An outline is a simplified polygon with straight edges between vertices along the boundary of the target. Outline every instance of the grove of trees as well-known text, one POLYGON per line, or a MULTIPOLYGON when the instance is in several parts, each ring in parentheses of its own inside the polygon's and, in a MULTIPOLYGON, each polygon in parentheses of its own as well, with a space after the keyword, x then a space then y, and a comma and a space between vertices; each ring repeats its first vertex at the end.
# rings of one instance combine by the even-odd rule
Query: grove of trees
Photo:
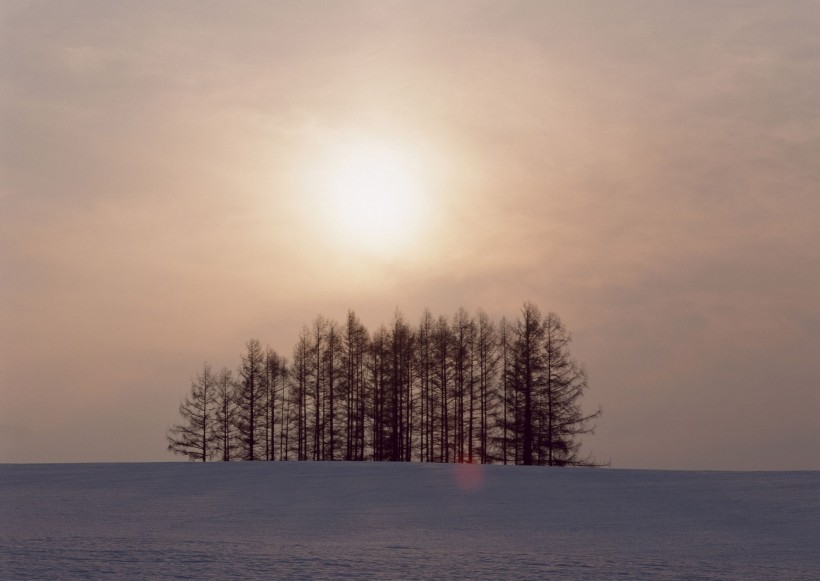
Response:
POLYGON ((551 466, 596 465, 591 456, 580 454, 581 435, 592 432, 601 409, 585 414, 580 401, 588 387, 586 372, 569 353, 570 335, 555 313, 542 314, 534 304, 525 302, 516 320, 495 323, 480 309, 474 316, 460 308, 452 318, 434 316, 426 309, 417 325, 411 325, 398 310, 389 326, 382 325, 371 334, 351 310, 343 324, 319 316, 299 334, 290 362, 255 339, 248 340, 236 371, 224 368, 216 372, 205 362, 179 407, 180 422, 167 430, 168 450, 195 460, 349 460, 502 463, 551 466))

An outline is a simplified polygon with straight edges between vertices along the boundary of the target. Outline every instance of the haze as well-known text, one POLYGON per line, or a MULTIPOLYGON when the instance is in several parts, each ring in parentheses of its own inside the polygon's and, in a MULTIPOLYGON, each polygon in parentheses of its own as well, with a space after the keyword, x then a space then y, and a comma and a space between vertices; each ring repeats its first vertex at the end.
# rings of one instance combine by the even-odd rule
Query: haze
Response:
POLYGON ((177 406, 202 362, 235 367, 246 340, 254 336, 289 358, 300 328, 319 314, 341 320, 351 307, 371 330, 400 310, 415 323, 424 307, 451 316, 459 306, 514 318, 525 299, 560 315, 574 336, 572 351, 590 373, 586 408, 604 407, 596 436, 585 438, 584 449, 618 467, 733 469, 820 469, 820 35, 820 5, 815 2, 372 2, 227 3, 187 2, 4 2, 0 14, 0 462, 166 461, 165 430, 177 417, 177 406), (423 207, 402 244, 347 244, 309 183, 334 153, 362 140, 385 144, 413 161, 423 207))

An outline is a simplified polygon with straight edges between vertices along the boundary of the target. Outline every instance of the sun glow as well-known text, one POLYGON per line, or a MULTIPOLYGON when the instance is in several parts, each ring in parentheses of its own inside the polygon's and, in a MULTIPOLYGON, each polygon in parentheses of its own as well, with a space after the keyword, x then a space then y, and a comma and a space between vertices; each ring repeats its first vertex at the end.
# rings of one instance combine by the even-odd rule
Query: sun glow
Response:
POLYGON ((376 141, 358 141, 345 143, 330 154, 319 173, 319 201, 324 219, 329 223, 333 237, 346 245, 379 254, 392 254, 416 241, 420 235, 424 197, 419 163, 411 154, 388 143, 376 141))

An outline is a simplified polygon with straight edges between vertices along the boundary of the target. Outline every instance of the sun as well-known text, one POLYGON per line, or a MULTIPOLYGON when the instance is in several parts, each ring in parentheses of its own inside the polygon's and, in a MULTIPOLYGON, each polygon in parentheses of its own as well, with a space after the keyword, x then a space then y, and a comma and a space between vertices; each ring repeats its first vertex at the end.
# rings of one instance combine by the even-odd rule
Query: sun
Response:
POLYGON ((347 141, 338 145, 326 157, 320 172, 319 189, 320 210, 329 226, 334 242, 378 254, 391 254, 412 244, 420 235, 420 229, 425 202, 422 174, 418 161, 408 150, 386 141, 360 139, 347 141))

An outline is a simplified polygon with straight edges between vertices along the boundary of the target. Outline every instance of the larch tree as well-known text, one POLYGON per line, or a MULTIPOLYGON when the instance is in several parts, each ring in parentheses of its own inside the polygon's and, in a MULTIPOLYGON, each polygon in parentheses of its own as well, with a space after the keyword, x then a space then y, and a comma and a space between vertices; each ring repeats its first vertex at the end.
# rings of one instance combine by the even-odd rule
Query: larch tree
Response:
POLYGON ((361 323, 354 311, 349 311, 342 338, 342 366, 344 370, 343 386, 341 390, 345 403, 345 460, 364 460, 365 429, 366 387, 365 364, 369 341, 367 330, 361 323))
POLYGON ((312 353, 309 361, 312 384, 313 412, 313 460, 319 460, 324 459, 322 455, 324 423, 323 372, 322 358, 325 347, 325 341, 327 322, 321 315, 316 317, 312 329, 312 343, 311 347, 312 353))
POLYGON ((542 349, 544 336, 544 329, 541 313, 535 305, 528 302, 523 306, 520 318, 515 323, 512 328, 511 356, 512 360, 509 370, 508 385, 511 389, 508 393, 508 399, 505 403, 511 411, 511 420, 514 424, 505 426, 514 434, 514 442, 516 463, 530 465, 534 464, 535 436, 534 423, 536 418, 534 411, 536 407, 539 387, 542 383, 544 371, 544 354, 542 349))
POLYGON ((507 463, 560 466, 597 464, 580 452, 581 436, 593 432, 600 410, 585 414, 580 403, 588 388, 586 371, 569 353, 570 334, 554 312, 543 316, 534 303, 526 302, 517 319, 496 324, 480 309, 473 316, 460 307, 451 320, 444 316, 434 317, 426 308, 416 327, 408 323, 397 308, 391 325, 381 325, 372 336, 351 310, 344 325, 320 316, 303 328, 290 365, 272 350, 263 351, 257 339, 248 341, 236 376, 225 368, 215 376, 207 364, 192 382, 191 391, 180 407, 182 422, 168 429, 168 449, 200 461, 221 456, 222 460, 350 460, 507 463))
POLYGON ((480 463, 489 463, 491 459, 490 445, 491 439, 490 431, 491 427, 491 419, 495 414, 496 399, 493 387, 496 380, 498 361, 498 338, 495 326, 484 311, 479 310, 477 315, 476 339, 475 344, 478 372, 478 393, 479 437, 478 450, 480 463))
POLYGON ((179 406, 179 412, 183 422, 170 427, 167 434, 168 450, 174 453, 187 456, 192 460, 204 462, 213 457, 216 451, 214 444, 216 434, 214 417, 217 387, 216 379, 209 364, 205 363, 200 373, 192 380, 190 391, 179 406))
POLYGON ((594 422, 601 414, 601 409, 589 414, 583 413, 580 399, 588 387, 586 371, 571 356, 568 346, 572 338, 558 316, 550 311, 543 320, 544 341, 543 346, 543 381, 538 388, 537 425, 537 445, 538 463, 553 466, 582 465, 594 465, 591 457, 581 457, 579 452, 581 444, 579 436, 594 431, 594 422))
POLYGON ((343 382, 343 368, 342 337, 338 323, 334 320, 328 320, 325 331, 325 347, 322 357, 324 388, 323 400, 326 402, 323 416, 324 432, 322 460, 336 460, 341 442, 339 428, 342 424, 339 419, 344 407, 340 405, 340 395, 343 382))
POLYGON ((452 367, 452 333, 447 319, 443 316, 439 316, 434 327, 432 336, 433 356, 433 384, 435 392, 438 421, 437 431, 438 449, 437 462, 451 462, 451 449, 452 449, 450 437, 451 411, 450 401, 451 397, 452 367))
POLYGON ((242 362, 239 369, 239 379, 236 397, 236 426, 239 442, 239 452, 242 459, 250 461, 258 460, 264 457, 265 389, 264 381, 265 373, 265 354, 258 339, 250 339, 246 345, 246 352, 241 356, 242 362))
POLYGON ((369 412, 371 428, 371 451, 373 460, 382 461, 390 459, 391 446, 390 441, 391 412, 390 405, 391 354, 390 349, 391 339, 390 334, 386 327, 382 324, 373 335, 370 346, 369 361, 369 380, 371 396, 369 403, 369 412))
POLYGON ((511 444, 514 435, 512 416, 515 400, 511 396, 512 391, 510 385, 512 378, 512 352, 510 343, 510 327, 506 318, 502 317, 498 330, 498 363, 500 367, 499 384, 496 389, 500 404, 496 410, 495 423, 498 427, 498 432, 496 449, 500 455, 500 459, 503 464, 507 464, 510 458, 511 444))
POLYGON ((296 442, 295 451, 297 460, 307 460, 309 456, 308 445, 309 434, 308 429, 308 395, 310 376, 311 355, 310 338, 310 330, 304 326, 293 352, 293 361, 291 369, 291 403, 295 410, 294 415, 296 435, 296 442))
POLYGON ((285 456, 288 444, 289 424, 290 417, 288 392, 289 364, 287 358, 278 355, 276 374, 278 375, 278 380, 275 380, 274 395, 277 402, 277 411, 274 415, 274 426, 277 430, 276 434, 279 459, 286 459, 285 456))
POLYGON ((429 309, 425 309, 419 324, 417 332, 416 351, 416 364, 419 387, 419 413, 418 417, 419 445, 419 460, 425 462, 433 462, 433 452, 435 417, 435 400, 432 388, 433 362, 433 346, 432 342, 434 319, 429 309))
POLYGON ((408 438, 412 437, 410 423, 412 416, 412 359, 411 355, 413 343, 412 331, 400 311, 396 310, 390 335, 389 386, 386 395, 386 400, 390 418, 388 444, 389 455, 388 459, 394 461, 407 460, 408 438))
POLYGON ((454 379, 453 384, 454 407, 455 405, 453 426, 455 449, 455 462, 461 462, 468 459, 466 455, 468 432, 467 424, 472 418, 472 412, 468 409, 469 403, 470 365, 471 351, 472 321, 465 308, 459 308, 452 320, 451 328, 452 332, 452 347, 454 379))
POLYGON ((217 375, 214 408, 214 418, 215 448, 223 461, 229 461, 233 459, 237 444, 235 427, 236 421, 236 384, 231 371, 223 367, 217 375))
POLYGON ((270 460, 275 460, 277 455, 277 448, 281 449, 281 435, 282 419, 284 410, 285 386, 287 376, 286 361, 273 350, 268 348, 265 355, 264 392, 265 426, 264 432, 265 450, 265 459, 270 460))

